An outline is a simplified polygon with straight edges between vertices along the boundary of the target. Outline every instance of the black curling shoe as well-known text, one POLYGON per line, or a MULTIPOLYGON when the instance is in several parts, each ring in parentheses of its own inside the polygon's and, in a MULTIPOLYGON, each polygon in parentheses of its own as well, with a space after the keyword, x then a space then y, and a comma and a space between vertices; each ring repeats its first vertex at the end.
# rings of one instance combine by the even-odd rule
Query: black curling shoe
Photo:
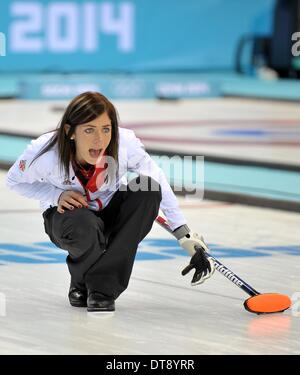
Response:
POLYGON ((87 291, 81 290, 77 288, 73 287, 70 287, 69 294, 68 293, 69 300, 71 305, 75 307, 87 307, 87 291))
POLYGON ((115 302, 113 298, 104 295, 98 292, 90 292, 87 301, 87 311, 90 312, 111 312, 115 311, 115 302))

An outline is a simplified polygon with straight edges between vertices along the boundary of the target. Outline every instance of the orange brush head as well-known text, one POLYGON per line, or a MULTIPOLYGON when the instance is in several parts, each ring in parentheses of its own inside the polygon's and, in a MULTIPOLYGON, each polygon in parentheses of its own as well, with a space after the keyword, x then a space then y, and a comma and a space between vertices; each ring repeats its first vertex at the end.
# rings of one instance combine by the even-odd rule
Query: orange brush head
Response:
POLYGON ((264 293, 266 294, 261 294, 248 298, 244 303, 244 307, 250 312, 259 314, 266 313, 273 313, 282 312, 287 309, 291 306, 291 301, 289 297, 285 295, 273 293, 264 293))

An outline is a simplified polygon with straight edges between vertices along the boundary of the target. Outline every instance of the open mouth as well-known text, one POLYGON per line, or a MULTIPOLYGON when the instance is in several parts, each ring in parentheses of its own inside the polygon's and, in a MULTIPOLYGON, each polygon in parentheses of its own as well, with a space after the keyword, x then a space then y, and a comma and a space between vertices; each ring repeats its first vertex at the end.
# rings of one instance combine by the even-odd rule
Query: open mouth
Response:
POLYGON ((103 149, 89 149, 89 153, 92 158, 97 158, 99 157, 102 150, 103 149))

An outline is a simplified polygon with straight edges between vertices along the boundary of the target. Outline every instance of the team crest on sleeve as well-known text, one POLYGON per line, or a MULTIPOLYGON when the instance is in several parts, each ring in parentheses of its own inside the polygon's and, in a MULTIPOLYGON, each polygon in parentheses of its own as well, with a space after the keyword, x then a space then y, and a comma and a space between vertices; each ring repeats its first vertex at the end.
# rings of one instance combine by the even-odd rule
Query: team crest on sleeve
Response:
POLYGON ((26 167, 26 160, 20 160, 19 164, 19 168, 23 173, 26 167))
POLYGON ((65 179, 62 184, 65 185, 73 185, 71 181, 69 179, 65 179))

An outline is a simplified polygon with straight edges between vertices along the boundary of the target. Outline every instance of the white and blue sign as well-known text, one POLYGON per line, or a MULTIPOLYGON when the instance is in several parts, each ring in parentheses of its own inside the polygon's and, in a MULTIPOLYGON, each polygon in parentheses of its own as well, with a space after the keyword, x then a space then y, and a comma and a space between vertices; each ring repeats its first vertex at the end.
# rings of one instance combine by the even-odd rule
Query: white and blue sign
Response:
POLYGON ((188 0, 166 0, 159 2, 148 0, 79 0, 75 1, 41 0, 22 1, 18 0, 0 0, 0 30, 6 37, 6 57, 0 60, 0 72, 89 72, 108 72, 191 71, 206 69, 232 69, 237 45, 240 37, 246 34, 267 34, 271 31, 274 0, 254 0, 250 1, 228 0, 188 0))

